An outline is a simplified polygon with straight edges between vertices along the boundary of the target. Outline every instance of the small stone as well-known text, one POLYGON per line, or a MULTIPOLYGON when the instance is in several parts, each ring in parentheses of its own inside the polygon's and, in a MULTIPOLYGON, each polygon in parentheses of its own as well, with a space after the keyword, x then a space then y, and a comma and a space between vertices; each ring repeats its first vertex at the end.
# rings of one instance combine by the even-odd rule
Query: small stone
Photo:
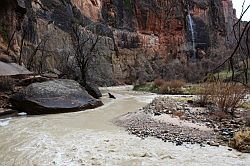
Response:
POLYGON ((213 146, 219 147, 219 143, 213 142, 215 141, 212 141, 208 142, 208 145, 213 146))
POLYGON ((235 114, 234 117, 237 118, 241 118, 241 115, 239 114, 235 114))
POLYGON ((224 131, 220 134, 225 135, 229 135, 229 133, 224 131))
POLYGON ((181 146, 183 143, 184 142, 178 141, 176 142, 176 146, 181 146))
POLYGON ((215 129, 214 127, 214 131, 217 132, 220 130, 216 127, 215 129))
POLYGON ((201 143, 200 144, 200 147, 204 147, 206 146, 201 143))

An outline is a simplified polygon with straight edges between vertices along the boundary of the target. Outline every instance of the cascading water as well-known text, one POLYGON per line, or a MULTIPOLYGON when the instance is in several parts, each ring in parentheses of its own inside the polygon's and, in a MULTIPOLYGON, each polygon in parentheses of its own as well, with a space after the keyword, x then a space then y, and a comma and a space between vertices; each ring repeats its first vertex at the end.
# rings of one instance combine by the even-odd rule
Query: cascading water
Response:
POLYGON ((188 19, 189 31, 191 32, 191 36, 192 48, 192 58, 195 59, 196 58, 195 51, 196 53, 195 48, 195 34, 194 27, 195 29, 195 24, 189 12, 188 14, 188 19))

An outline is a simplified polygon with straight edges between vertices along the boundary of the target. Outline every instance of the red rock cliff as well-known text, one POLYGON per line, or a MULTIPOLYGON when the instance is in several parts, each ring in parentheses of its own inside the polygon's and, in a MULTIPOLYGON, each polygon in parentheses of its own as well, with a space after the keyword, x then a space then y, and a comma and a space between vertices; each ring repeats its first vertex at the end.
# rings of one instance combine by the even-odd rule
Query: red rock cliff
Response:
POLYGON ((155 49, 164 56, 170 53, 178 56, 189 49, 190 45, 190 36, 188 27, 189 25, 187 15, 190 14, 194 22, 195 30, 196 46, 205 49, 209 48, 211 42, 219 45, 221 43, 216 43, 217 39, 225 37, 230 30, 230 28, 235 20, 235 17, 231 0, 219 0, 215 1, 203 0, 190 0, 186 1, 182 0, 177 1, 169 0, 139 0, 135 1, 131 0, 107 0, 95 1, 95 3, 89 0, 85 1, 78 0, 74 0, 75 4, 80 8, 82 13, 95 21, 101 21, 106 23, 113 28, 117 45, 121 48, 134 48, 149 47, 155 49), (84 4, 79 2, 85 2, 85 8, 83 8, 84 4), (84 10, 87 6, 88 10, 84 10))
MULTIPOLYGON (((199 48, 207 52, 212 48, 225 48, 225 38, 229 36, 231 29, 230 28, 236 19, 231 0, 133 0, 31 0, 3 0, 0 4, 5 7, 0 9, 0 13, 4 16, 0 20, 0 26, 8 27, 6 31, 7 35, 1 32, 0 41, 4 44, 3 37, 10 39, 15 30, 13 46, 15 45, 16 57, 20 54, 21 38, 24 31, 26 32, 23 56, 23 63, 26 64, 34 49, 40 41, 49 36, 45 46, 44 46, 50 53, 43 58, 47 68, 58 68, 61 56, 72 50, 71 35, 71 25, 76 23, 82 26, 87 26, 94 25, 93 32, 97 33, 104 38, 98 46, 102 52, 99 58, 93 61, 94 64, 90 66, 89 74, 96 83, 110 85, 120 81, 130 83, 136 80, 149 81, 162 74, 167 62, 171 59, 179 59, 184 65, 195 49, 199 48)), ((39 49, 37 57, 44 55, 39 49)))

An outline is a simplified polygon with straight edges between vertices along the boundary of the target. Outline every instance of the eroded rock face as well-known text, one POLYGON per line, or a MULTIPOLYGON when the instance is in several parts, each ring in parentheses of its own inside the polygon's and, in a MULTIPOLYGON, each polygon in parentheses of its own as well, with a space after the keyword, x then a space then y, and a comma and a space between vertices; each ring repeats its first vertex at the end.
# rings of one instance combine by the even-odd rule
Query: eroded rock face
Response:
POLYGON ((11 102, 14 107, 20 111, 25 112, 29 114, 49 114, 69 112, 78 111, 88 109, 92 109, 103 105, 102 101, 97 100, 92 97, 76 82, 72 80, 53 80, 55 81, 50 81, 39 83, 34 83, 25 88, 23 91, 19 92, 11 97, 11 102))
MULTIPOLYGON (((0 10, 4 17, 0 19, 0 23, 5 24, 9 27, 8 38, 17 27, 13 40, 12 45, 19 57, 22 36, 25 31, 25 42, 22 61, 27 65, 37 45, 42 41, 47 41, 42 45, 45 49, 37 50, 36 57, 43 56, 43 66, 41 70, 51 69, 60 67, 60 59, 65 57, 73 50, 72 41, 72 24, 78 24, 84 26, 92 26, 93 33, 102 36, 102 40, 97 45, 99 52, 98 56, 92 58, 88 73, 89 81, 93 82, 99 85, 108 86, 126 82, 136 82, 139 78, 145 81, 151 80, 159 76, 166 63, 172 58, 179 59, 185 66, 193 46, 201 49, 205 52, 208 52, 210 48, 225 49, 224 39, 229 36, 230 29, 226 28, 231 25, 236 19, 231 0, 216 0, 212 1, 206 0, 182 0, 178 1, 174 4, 169 0, 79 0, 40 0, 36 1, 28 0, 13 0, 7 1, 5 0, 1 2, 5 8, 0 10), (188 14, 193 21, 195 42, 193 44, 189 27, 189 23, 188 14), (11 24, 7 24, 5 20, 11 20, 11 24), (45 53, 40 50, 48 50, 45 53), (132 51, 132 56, 126 56, 131 53, 132 51)), ((32 70, 37 70, 34 66, 32 70)))

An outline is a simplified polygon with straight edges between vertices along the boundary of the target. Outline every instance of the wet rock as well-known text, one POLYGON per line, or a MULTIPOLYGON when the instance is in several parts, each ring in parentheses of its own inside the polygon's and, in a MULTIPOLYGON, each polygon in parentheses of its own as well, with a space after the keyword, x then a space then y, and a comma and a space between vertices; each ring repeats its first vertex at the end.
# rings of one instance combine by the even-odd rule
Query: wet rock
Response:
POLYGON ((154 116, 160 116, 162 114, 158 112, 156 112, 155 111, 154 116))
POLYGON ((70 112, 82 110, 95 108, 104 104, 100 101, 95 99, 91 96, 76 82, 72 80, 54 80, 52 81, 48 81, 40 83, 34 83, 30 85, 23 90, 11 96, 10 100, 13 106, 21 112, 25 112, 29 114, 50 114, 57 113, 70 112))
POLYGON ((188 100, 187 103, 190 104, 194 104, 194 101, 192 100, 188 100))
POLYGON ((110 93, 108 93, 109 97, 109 98, 116 99, 116 97, 110 93))
POLYGON ((179 141, 177 141, 176 144, 176 146, 179 146, 183 144, 183 142, 179 141))
POLYGON ((17 111, 15 110, 10 109, 6 109, 0 108, 0 118, 5 118, 11 116, 16 116, 17 115, 17 111))

